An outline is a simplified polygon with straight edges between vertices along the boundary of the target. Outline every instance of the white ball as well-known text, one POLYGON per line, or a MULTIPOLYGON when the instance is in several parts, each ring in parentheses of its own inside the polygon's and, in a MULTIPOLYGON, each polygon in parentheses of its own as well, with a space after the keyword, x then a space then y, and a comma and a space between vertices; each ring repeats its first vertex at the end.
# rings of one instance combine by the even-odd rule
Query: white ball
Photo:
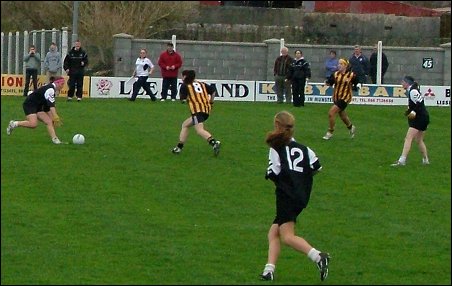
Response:
POLYGON ((73 144, 83 144, 85 143, 85 139, 84 135, 80 134, 76 134, 74 135, 72 140, 73 144))

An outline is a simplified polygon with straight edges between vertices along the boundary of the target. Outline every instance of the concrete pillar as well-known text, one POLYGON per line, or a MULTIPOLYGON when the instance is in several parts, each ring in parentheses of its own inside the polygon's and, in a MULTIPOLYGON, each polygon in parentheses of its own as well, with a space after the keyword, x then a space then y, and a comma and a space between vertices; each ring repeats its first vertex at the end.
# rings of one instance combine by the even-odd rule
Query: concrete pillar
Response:
POLYGON ((136 56, 137 52, 132 50, 132 42, 133 36, 123 33, 113 35, 114 47, 114 63, 115 61, 114 70, 114 77, 123 76, 128 76, 128 77, 132 76, 134 69, 134 62, 135 58, 132 57, 132 54, 136 56))
POLYGON ((269 39, 264 41, 264 42, 267 46, 267 73, 266 80, 271 81, 275 80, 274 79, 273 71, 274 63, 276 59, 280 54, 280 48, 281 40, 279 39, 269 39))
POLYGON ((443 85, 448 86, 452 85, 451 84, 451 44, 450 42, 445 44, 440 45, 444 50, 444 55, 443 66, 444 64, 443 71, 443 85))

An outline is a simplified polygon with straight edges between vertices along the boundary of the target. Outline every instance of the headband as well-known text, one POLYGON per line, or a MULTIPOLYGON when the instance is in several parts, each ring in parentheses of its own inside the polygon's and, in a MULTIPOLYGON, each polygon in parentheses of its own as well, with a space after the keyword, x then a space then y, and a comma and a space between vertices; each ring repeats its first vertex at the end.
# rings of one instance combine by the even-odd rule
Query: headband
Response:
POLYGON ((64 83, 65 82, 64 78, 60 78, 53 81, 55 82, 53 83, 57 84, 64 83))
POLYGON ((348 60, 344 59, 345 58, 341 58, 340 60, 339 58, 339 63, 344 64, 346 66, 350 65, 349 64, 348 60))

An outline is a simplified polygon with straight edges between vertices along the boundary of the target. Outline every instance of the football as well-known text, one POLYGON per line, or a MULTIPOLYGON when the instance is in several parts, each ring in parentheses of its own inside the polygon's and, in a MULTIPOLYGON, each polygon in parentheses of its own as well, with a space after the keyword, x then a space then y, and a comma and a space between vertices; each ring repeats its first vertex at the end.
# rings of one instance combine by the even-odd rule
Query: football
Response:
POLYGON ((84 135, 80 134, 76 134, 74 135, 72 140, 73 144, 83 144, 85 143, 85 139, 84 135))

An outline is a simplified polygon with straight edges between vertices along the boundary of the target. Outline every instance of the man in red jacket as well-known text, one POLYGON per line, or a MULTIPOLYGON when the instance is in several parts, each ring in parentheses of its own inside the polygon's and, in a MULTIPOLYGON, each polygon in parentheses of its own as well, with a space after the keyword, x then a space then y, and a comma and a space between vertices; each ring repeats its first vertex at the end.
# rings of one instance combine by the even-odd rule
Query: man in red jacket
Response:
POLYGON ((168 95, 168 90, 171 89, 171 95, 172 101, 176 101, 177 91, 177 87, 178 71, 182 65, 182 59, 180 55, 174 50, 174 46, 171 42, 167 44, 167 49, 161 53, 159 57, 158 64, 160 67, 163 80, 162 85, 161 97, 161 101, 165 101, 168 95))

